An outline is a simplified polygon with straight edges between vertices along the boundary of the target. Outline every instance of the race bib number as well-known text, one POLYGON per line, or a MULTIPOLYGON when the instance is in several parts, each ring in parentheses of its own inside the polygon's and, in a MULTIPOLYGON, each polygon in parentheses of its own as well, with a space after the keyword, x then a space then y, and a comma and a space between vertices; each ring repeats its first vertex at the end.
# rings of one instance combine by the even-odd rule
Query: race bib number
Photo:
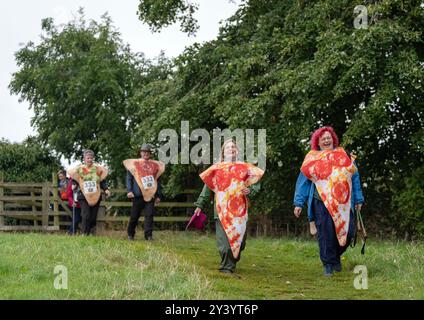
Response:
POLYGON ((141 179, 144 189, 150 189, 154 187, 154 183, 155 183, 154 177, 150 175, 151 176, 146 176, 141 178, 141 179))
POLYGON ((97 191, 97 185, 95 181, 84 181, 84 191, 87 193, 96 193, 97 191))

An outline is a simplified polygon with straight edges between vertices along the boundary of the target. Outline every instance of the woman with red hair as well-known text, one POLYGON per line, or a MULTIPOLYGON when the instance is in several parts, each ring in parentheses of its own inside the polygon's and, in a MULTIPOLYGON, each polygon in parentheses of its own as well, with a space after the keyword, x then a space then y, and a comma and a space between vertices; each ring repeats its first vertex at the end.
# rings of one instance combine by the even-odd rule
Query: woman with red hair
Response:
POLYGON ((308 215, 312 234, 317 233, 320 252, 320 257, 324 267, 324 275, 330 276, 336 271, 341 271, 341 262, 340 258, 350 243, 355 233, 355 219, 354 210, 360 210, 364 200, 362 193, 359 174, 353 156, 349 157, 343 148, 339 147, 339 140, 332 127, 325 126, 320 128, 313 133, 311 139, 311 149, 304 159, 297 181, 294 199, 294 214, 298 218, 306 201, 308 205, 308 215))

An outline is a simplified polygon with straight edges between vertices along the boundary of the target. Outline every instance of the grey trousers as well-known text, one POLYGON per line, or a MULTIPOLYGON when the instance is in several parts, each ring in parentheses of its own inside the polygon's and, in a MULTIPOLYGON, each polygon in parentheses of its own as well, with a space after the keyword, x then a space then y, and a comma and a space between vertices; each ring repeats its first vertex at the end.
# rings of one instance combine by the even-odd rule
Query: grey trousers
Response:
POLYGON ((225 232, 219 219, 215 219, 216 227, 216 237, 218 250, 220 254, 221 258, 221 262, 219 270, 226 270, 234 272, 236 267, 236 263, 240 260, 241 255, 241 251, 245 249, 246 243, 247 231, 245 234, 241 246, 239 256, 236 258, 234 258, 227 236, 225 232))

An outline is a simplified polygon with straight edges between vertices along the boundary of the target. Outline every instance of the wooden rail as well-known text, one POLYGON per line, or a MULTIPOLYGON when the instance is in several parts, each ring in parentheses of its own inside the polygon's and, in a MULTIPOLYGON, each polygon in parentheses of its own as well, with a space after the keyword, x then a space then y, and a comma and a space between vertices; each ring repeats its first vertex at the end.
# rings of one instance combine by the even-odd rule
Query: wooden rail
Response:
MULTIPOLYGON (((4 182, 4 175, 0 171, 0 231, 58 231, 62 227, 68 226, 72 223, 64 219, 65 216, 72 217, 72 210, 68 207, 66 202, 59 197, 57 176, 53 173, 51 182, 37 183, 26 183, 4 182), (6 222, 11 218, 16 222, 20 222, 23 220, 32 221, 32 225, 11 225, 6 222)), ((117 215, 116 210, 132 207, 130 200, 110 200, 114 198, 124 198, 127 192, 126 189, 113 189, 111 199, 105 199, 103 194, 101 205, 98 212, 97 225, 100 229, 111 223, 123 223, 128 222, 129 218, 128 214, 124 215, 117 215)), ((187 222, 190 218, 194 207, 193 200, 193 196, 198 190, 186 190, 182 193, 187 196, 187 202, 161 202, 155 206, 159 211, 168 210, 167 215, 155 216, 155 221, 162 222, 187 222), (173 214, 174 210, 179 210, 183 215, 178 216, 173 214)), ((139 220, 144 221, 143 216, 139 220)))

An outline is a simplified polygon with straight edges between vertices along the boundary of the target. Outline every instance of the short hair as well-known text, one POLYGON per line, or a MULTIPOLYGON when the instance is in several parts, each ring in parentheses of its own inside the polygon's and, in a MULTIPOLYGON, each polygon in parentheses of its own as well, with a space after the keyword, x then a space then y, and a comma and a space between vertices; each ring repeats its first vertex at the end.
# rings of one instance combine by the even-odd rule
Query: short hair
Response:
POLYGON ((324 126, 314 131, 311 137, 311 142, 310 142, 312 151, 313 150, 320 150, 319 143, 319 139, 325 132, 329 132, 332 137, 333 141, 333 145, 336 149, 339 145, 339 140, 334 130, 331 126, 324 126))
POLYGON ((66 171, 62 169, 61 169, 57 172, 57 176, 58 175, 62 174, 66 176, 66 171))
POLYGON ((85 157, 89 155, 93 156, 94 158, 95 154, 94 151, 90 150, 91 149, 86 149, 85 151, 84 149, 83 156, 84 157, 85 157))

